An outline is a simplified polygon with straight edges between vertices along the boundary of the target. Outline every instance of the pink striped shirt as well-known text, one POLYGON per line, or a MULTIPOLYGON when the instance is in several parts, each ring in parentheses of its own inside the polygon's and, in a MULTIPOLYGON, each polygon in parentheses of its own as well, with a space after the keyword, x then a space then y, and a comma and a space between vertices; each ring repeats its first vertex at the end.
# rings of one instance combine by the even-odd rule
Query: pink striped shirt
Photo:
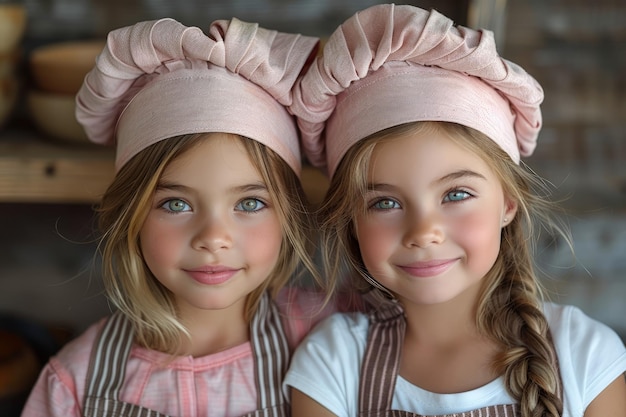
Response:
MULTIPOLYGON (((257 399, 253 366, 253 354, 251 344, 247 342, 228 350, 201 357, 181 356, 163 366, 170 358, 168 354, 136 346, 132 346, 126 369, 126 376, 123 389, 120 394, 121 401, 140 405, 168 415, 189 417, 240 416, 256 409, 257 399)), ((102 320, 90 327, 80 336, 68 344, 44 367, 23 411, 22 417, 64 417, 81 416, 89 362, 94 342, 106 319, 102 320)), ((323 296, 296 289, 287 289, 282 291, 277 301, 280 311, 285 314, 283 322, 290 345, 293 349, 317 322, 331 313, 333 309, 328 307, 316 315, 323 296)))

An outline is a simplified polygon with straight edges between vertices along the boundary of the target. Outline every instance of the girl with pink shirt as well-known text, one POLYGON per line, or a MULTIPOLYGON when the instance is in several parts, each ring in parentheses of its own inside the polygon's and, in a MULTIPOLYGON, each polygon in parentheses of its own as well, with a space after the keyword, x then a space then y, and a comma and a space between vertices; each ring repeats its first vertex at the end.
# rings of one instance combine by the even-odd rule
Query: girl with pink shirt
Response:
POLYGON ((287 416, 288 406, 280 386, 293 348, 320 315, 324 300, 295 289, 296 275, 308 271, 313 278, 319 279, 309 255, 312 227, 299 177, 301 168, 297 129, 285 106, 291 104, 291 87, 316 51, 318 39, 268 30, 237 20, 212 22, 207 34, 194 27, 187 27, 169 18, 111 31, 107 43, 77 96, 77 117, 93 142, 116 146, 116 175, 98 207, 105 286, 115 312, 66 345, 45 367, 23 410, 23 416, 287 416))

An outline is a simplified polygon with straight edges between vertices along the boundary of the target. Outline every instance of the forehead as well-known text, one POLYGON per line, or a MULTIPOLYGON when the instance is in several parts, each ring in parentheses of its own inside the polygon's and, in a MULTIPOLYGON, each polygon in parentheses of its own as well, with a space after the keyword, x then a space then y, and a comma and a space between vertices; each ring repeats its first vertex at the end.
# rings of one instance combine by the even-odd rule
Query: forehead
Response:
POLYGON ((369 167, 368 176, 392 176, 396 175, 425 176, 442 174, 454 170, 462 169, 480 172, 486 171, 491 172, 489 165, 477 154, 462 144, 464 139, 452 139, 447 132, 436 129, 427 129, 414 132, 409 132, 396 136, 388 138, 376 144, 372 152, 369 167))
POLYGON ((195 178, 204 181, 208 181, 207 186, 217 181, 233 180, 247 178, 260 179, 260 175, 257 171, 250 156, 241 139, 236 135, 221 133, 209 133, 201 137, 194 145, 168 164, 163 173, 162 180, 186 179, 191 180, 195 178))

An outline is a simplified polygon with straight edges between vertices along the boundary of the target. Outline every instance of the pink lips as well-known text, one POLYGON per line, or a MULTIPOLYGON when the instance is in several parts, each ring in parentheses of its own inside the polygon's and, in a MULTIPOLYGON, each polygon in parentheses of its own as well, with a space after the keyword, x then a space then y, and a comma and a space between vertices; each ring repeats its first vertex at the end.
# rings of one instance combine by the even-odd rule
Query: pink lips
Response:
POLYGON ((213 285, 221 284, 227 281, 240 270, 222 266, 206 266, 200 268, 184 270, 188 275, 196 281, 202 284, 213 285))
POLYGON ((398 266, 404 271, 413 276, 423 278, 436 276, 445 272, 455 264, 459 260, 455 258, 456 259, 446 259, 418 262, 408 265, 398 266))

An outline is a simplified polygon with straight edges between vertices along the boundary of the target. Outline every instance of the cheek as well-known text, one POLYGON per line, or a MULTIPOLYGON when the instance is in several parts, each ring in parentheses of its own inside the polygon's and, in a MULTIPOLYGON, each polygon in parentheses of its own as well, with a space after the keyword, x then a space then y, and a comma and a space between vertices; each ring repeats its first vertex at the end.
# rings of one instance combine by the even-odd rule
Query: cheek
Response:
POLYGON ((501 238, 501 227, 498 214, 489 214, 485 212, 465 217, 452 228, 450 232, 454 234, 454 240, 465 248, 476 265, 482 267, 490 267, 495 261, 499 251, 501 238))
POLYGON ((168 263, 170 259, 176 258, 179 254, 182 246, 183 238, 180 233, 180 228, 174 227, 168 227, 167 223, 151 217, 149 217, 145 222, 140 232, 139 238, 141 251, 146 262, 151 269, 157 265, 168 263))
POLYGON ((361 219, 356 221, 356 233, 362 259, 366 267, 371 270, 376 269, 375 265, 387 259, 390 251, 394 246, 393 242, 395 233, 390 225, 371 221, 366 221, 361 219))
POLYGON ((245 253, 250 263, 265 264, 272 264, 268 267, 273 267, 278 258, 282 241, 282 229, 278 220, 273 218, 248 229, 240 238, 240 246, 245 253))

